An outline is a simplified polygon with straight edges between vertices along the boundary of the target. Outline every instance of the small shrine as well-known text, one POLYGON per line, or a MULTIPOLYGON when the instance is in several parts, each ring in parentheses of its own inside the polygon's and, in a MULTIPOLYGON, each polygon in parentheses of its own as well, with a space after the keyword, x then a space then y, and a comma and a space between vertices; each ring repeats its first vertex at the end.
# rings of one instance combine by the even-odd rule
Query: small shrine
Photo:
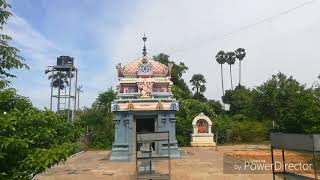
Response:
POLYGON ((209 117, 205 116, 204 113, 201 112, 199 115, 194 118, 192 124, 193 128, 193 132, 191 136, 192 138, 191 146, 205 147, 209 147, 216 146, 216 144, 214 141, 214 135, 212 132, 212 122, 209 117))
POLYGON ((115 137, 110 158, 112 160, 133 160, 137 151, 143 150, 143 145, 136 142, 136 137, 137 133, 148 133, 168 131, 170 136, 170 144, 166 141, 152 143, 152 153, 160 156, 168 154, 168 146, 170 146, 170 156, 174 158, 180 156, 177 143, 175 126, 176 124, 175 112, 179 110, 179 104, 173 97, 171 90, 173 84, 171 80, 171 72, 172 64, 165 65, 147 56, 147 53, 145 43, 147 39, 144 35, 143 39, 144 43, 142 56, 133 61, 122 66, 119 62, 116 66, 119 82, 117 89, 117 97, 111 106, 114 115, 115 133, 115 137))

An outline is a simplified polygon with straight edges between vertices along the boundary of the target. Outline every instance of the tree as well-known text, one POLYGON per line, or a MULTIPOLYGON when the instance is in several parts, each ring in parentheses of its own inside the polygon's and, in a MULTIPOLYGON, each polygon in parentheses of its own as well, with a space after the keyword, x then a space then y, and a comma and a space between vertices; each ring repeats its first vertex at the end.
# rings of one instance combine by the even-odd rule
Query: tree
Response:
POLYGON ((203 75, 201 74, 194 74, 191 79, 190 82, 193 87, 192 88, 193 91, 195 91, 194 96, 194 98, 201 100, 204 100, 205 98, 203 94, 206 90, 206 86, 205 85, 206 81, 203 75))
POLYGON ((233 91, 233 87, 232 72, 232 68, 231 66, 235 63, 236 59, 235 54, 234 52, 228 52, 226 55, 226 62, 229 64, 230 68, 230 74, 231 84, 231 88, 233 91))
POLYGON ((42 111, 32 106, 31 101, 27 98, 17 94, 13 88, 5 88, 0 90, 0 173, 0 179, 18 179, 24 180, 31 179, 33 174, 39 173, 57 163, 65 159, 75 152, 75 148, 79 139, 80 132, 82 131, 79 127, 77 122, 72 123, 67 121, 64 117, 49 111, 42 111))
POLYGON ((219 51, 215 57, 217 62, 221 65, 221 77, 222 89, 223 95, 224 97, 224 91, 225 93, 224 89, 224 85, 223 80, 224 82, 223 75, 223 65, 226 61, 226 53, 223 51, 219 51))
POLYGON ((108 90, 99 94, 92 106, 95 109, 101 111, 105 114, 107 114, 111 113, 111 105, 112 101, 116 98, 116 92, 111 88, 108 89, 108 90))
POLYGON ((4 89, 0 89, 0 114, 8 113, 13 110, 18 110, 23 111, 32 107, 32 103, 31 102, 28 98, 18 95, 15 89, 11 88, 8 88, 4 89))
POLYGON ((84 128, 88 127, 90 129, 90 133, 92 136, 92 146, 98 148, 111 148, 114 138, 114 133, 113 114, 111 111, 111 103, 116 97, 116 92, 111 88, 110 87, 107 91, 100 93, 96 99, 96 101, 92 104, 91 108, 85 108, 83 112, 81 112, 80 117, 80 121, 84 123, 83 124, 84 128))
POLYGON ((277 131, 293 133, 298 133, 315 132, 314 127, 319 125, 319 114, 314 112, 319 111, 320 106, 313 89, 308 89, 303 85, 302 85, 296 80, 292 76, 288 77, 284 73, 279 73, 272 76, 272 78, 267 81, 257 88, 259 94, 253 101, 253 105, 263 118, 268 117, 275 120, 277 126, 275 127, 277 131))
POLYGON ((70 76, 63 72, 57 72, 53 74, 50 74, 48 77, 49 80, 52 79, 52 83, 51 86, 55 87, 53 88, 58 88, 58 98, 57 109, 57 113, 60 109, 60 100, 61 90, 63 90, 67 87, 65 86, 69 86, 68 76, 70 76))
POLYGON ((251 111, 252 105, 251 107, 253 97, 256 94, 249 89, 243 86, 238 86, 233 90, 227 90, 225 94, 222 99, 223 99, 223 102, 230 105, 230 108, 229 113, 232 115, 237 114, 241 114, 245 116, 251 116, 251 111))
POLYGON ((173 93, 174 97, 178 99, 183 98, 191 98, 191 93, 188 87, 188 86, 182 77, 188 68, 183 62, 181 62, 178 64, 173 61, 169 60, 169 56, 165 54, 161 53, 156 56, 152 57, 154 58, 154 60, 166 65, 167 67, 170 63, 172 64, 172 68, 171 79, 174 85, 173 86, 173 93))
MULTIPOLYGON (((19 50, 16 48, 10 45, 11 37, 5 34, 0 33, 0 88, 3 88, 7 86, 10 82, 11 81, 7 79, 16 77, 15 75, 10 72, 10 70, 15 69, 20 69, 24 68, 29 69, 29 67, 25 64, 21 62, 25 59, 19 55, 19 50)), ((9 17, 13 14, 9 11, 7 10, 11 8, 11 6, 4 0, 0 0, 0 32, 3 32, 4 26, 9 17)))
POLYGON ((13 179, 26 180, 31 179, 34 174, 40 173, 46 169, 57 163, 67 159, 67 157, 74 153, 79 139, 79 132, 81 132, 76 123, 70 124, 72 123, 66 121, 65 118, 49 111, 41 111, 31 107, 29 108, 19 109, 15 109, 3 115, 0 115, 0 165, 0 179, 13 179))
POLYGON ((238 48, 235 52, 236 57, 239 61, 239 85, 241 85, 241 63, 244 58, 246 55, 245 49, 241 48, 238 48))

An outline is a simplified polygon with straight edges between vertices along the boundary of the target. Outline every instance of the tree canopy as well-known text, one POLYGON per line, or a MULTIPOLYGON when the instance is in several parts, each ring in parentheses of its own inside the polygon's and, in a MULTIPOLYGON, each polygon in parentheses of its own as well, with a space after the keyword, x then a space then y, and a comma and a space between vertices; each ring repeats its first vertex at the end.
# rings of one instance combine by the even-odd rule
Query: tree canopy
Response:
POLYGON ((191 79, 190 82, 192 86, 192 90, 195 91, 194 96, 195 99, 202 100, 206 100, 206 99, 203 94, 206 90, 206 86, 205 85, 206 81, 203 75, 201 74, 194 74, 191 79))
POLYGON ((187 84, 182 77, 184 73, 188 70, 188 67, 182 62, 178 63, 178 64, 171 60, 169 60, 169 56, 165 54, 161 53, 155 56, 154 55, 154 59, 159 62, 168 66, 170 62, 173 66, 172 67, 171 79, 173 83, 174 84, 173 89, 174 94, 177 99, 183 98, 187 98, 191 97, 191 92, 187 84))
POLYGON ((0 88, 7 87, 10 82, 9 78, 17 77, 9 71, 15 69, 29 68, 24 62, 23 64, 24 59, 23 57, 19 55, 19 50, 16 48, 10 45, 12 38, 8 35, 1 33, 4 29, 8 19, 12 14, 9 10, 11 7, 9 3, 8 3, 4 0, 0 0, 0 53, 0 88))

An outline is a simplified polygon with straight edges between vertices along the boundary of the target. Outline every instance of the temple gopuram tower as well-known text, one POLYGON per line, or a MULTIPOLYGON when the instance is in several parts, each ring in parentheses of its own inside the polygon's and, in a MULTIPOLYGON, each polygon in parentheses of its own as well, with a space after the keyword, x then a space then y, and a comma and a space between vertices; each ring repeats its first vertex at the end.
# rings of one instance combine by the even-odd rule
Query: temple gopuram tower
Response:
MULTIPOLYGON (((144 35, 143 39, 144 43, 142 57, 122 66, 118 63, 116 67, 118 73, 119 83, 117 87, 118 91, 116 100, 112 104, 112 110, 114 114, 115 133, 115 137, 110 158, 112 160, 122 160, 129 161, 134 159, 136 151, 139 151, 141 144, 136 144, 136 133, 169 131, 170 135, 170 147, 171 149, 170 156, 174 158, 180 156, 177 143, 175 130, 176 120, 175 114, 179 109, 179 104, 173 97, 171 90, 173 84, 171 80, 171 73, 172 63, 167 66, 147 56, 145 44, 147 38, 144 35)), ((160 155, 167 155, 168 142, 164 142, 160 141, 152 144, 153 153, 160 155)))

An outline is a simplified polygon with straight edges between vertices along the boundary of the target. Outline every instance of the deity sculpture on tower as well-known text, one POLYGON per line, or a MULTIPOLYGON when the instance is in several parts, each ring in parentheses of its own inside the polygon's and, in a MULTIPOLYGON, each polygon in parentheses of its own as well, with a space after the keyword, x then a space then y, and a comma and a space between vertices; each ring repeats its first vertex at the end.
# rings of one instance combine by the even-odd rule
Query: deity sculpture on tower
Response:
POLYGON ((151 95, 152 89, 152 83, 150 79, 151 78, 140 78, 139 80, 138 87, 140 94, 141 92, 142 97, 149 97, 151 95))

